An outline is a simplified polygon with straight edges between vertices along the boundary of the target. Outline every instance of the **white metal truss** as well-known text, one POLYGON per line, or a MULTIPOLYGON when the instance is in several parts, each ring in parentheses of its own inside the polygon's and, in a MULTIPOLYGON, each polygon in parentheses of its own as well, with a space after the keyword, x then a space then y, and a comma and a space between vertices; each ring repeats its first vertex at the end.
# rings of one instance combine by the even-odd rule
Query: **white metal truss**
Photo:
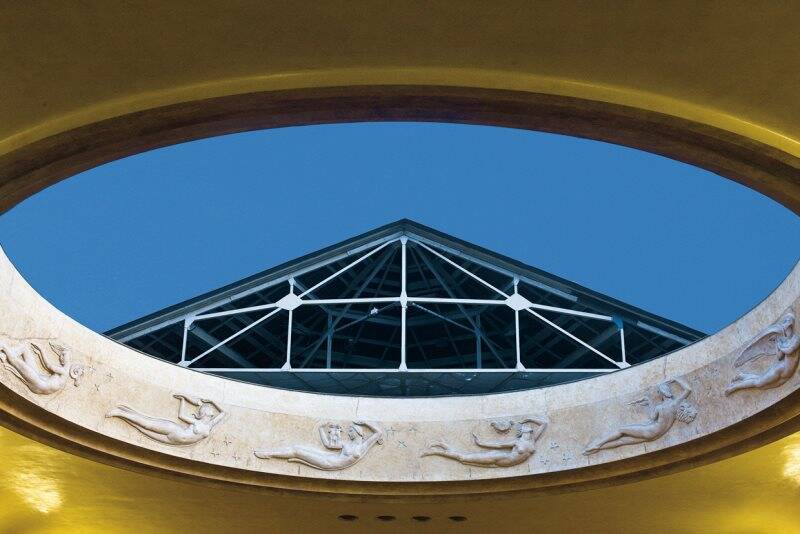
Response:
MULTIPOLYGON (((221 311, 213 311, 218 305, 209 306, 185 318, 183 322, 183 340, 179 365, 207 372, 222 373, 490 373, 524 372, 529 373, 606 373, 628 367, 622 323, 611 316, 533 302, 518 292, 520 283, 542 286, 491 264, 418 235, 405 232, 401 235, 386 238, 351 251, 335 260, 350 257, 354 259, 310 287, 305 288, 298 280, 300 275, 334 262, 330 259, 304 268, 278 281, 287 285, 287 292, 275 302, 221 311), (499 368, 482 367, 479 357, 474 367, 452 368, 410 368, 407 363, 408 310, 413 308, 440 320, 456 329, 465 330, 476 336, 479 354, 481 343, 481 324, 465 312, 465 306, 503 306, 513 310, 516 365, 499 368), (386 368, 331 367, 330 338, 334 332, 358 322, 380 315, 386 308, 400 307, 399 366, 386 368), (314 298, 316 291, 397 242, 401 248, 400 289, 397 295, 385 297, 359 297, 372 277, 367 277, 352 298, 314 298), (596 356, 605 366, 576 368, 568 367, 525 368, 521 352, 527 335, 520 327, 520 315, 528 314, 547 327, 568 338, 596 356), (279 367, 254 367, 229 348, 229 343, 279 313, 286 313, 288 320, 284 364, 279 367), (329 314, 326 330, 308 353, 312 354, 328 341, 327 367, 304 367, 305 362, 292 362, 292 335, 295 310, 301 307, 322 306, 345 305, 345 312, 334 319, 329 314), (618 335, 620 359, 613 358, 545 316, 541 312, 571 316, 611 323, 612 333, 615 324, 618 335), (187 357, 187 340, 190 330, 208 320, 254 313, 265 313, 221 340, 207 335, 204 339, 212 346, 197 355, 187 357), (416 252, 414 260, 426 265, 447 292, 448 297, 429 297, 409 295, 407 289, 409 242, 431 257, 416 252), (494 298, 459 298, 448 287, 448 277, 459 273, 490 290, 494 298), (509 277, 511 281, 505 290, 497 287, 468 268, 451 259, 448 255, 509 277), (203 367, 204 359, 216 352, 227 354, 229 358, 240 363, 239 367, 203 367), (372 304, 368 315, 339 326, 352 305, 372 304), (464 314, 465 323, 432 310, 435 305, 455 305, 464 314), (432 257, 444 263, 452 272, 440 273, 430 265, 432 257)), ((484 341, 497 360, 501 360, 492 344, 484 341)), ((387 260, 383 259, 372 271, 373 278, 387 260)))

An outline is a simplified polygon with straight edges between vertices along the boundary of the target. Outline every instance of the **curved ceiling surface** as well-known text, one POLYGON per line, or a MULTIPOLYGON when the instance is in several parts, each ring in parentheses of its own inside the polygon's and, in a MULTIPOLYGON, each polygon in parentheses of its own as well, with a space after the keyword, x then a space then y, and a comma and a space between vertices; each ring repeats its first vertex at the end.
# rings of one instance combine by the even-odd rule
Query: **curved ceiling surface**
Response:
POLYGON ((731 459, 673 475, 601 489, 528 498, 521 497, 464 502, 370 503, 238 491, 142 475, 79 458, 0 429, 0 443, 6 459, 0 466, 0 527, 8 532, 35 533, 107 532, 112 533, 191 532, 208 533, 232 530, 239 532, 374 532, 486 532, 494 529, 509 533, 564 532, 565 521, 574 532, 610 533, 619 532, 653 532, 766 534, 770 533, 793 534, 800 532, 800 512, 796 506, 800 467, 800 440, 796 435, 731 459), (339 515, 356 515, 356 521, 340 521, 339 515), (388 515, 397 518, 389 523, 376 518, 388 515), (430 517, 429 522, 414 521, 413 516, 430 517), (465 522, 452 522, 451 516, 467 517, 465 522))
MULTIPOLYGON (((95 121, 161 105, 233 93, 281 88, 363 84, 429 84, 517 89, 587 98, 661 112, 720 128, 797 156, 800 133, 800 111, 796 98, 800 65, 795 2, 696 6, 675 2, 610 7, 600 4, 524 3, 488 7, 477 3, 467 10, 462 3, 376 5, 366 10, 342 4, 308 8, 299 13, 287 6, 265 6, 259 11, 242 2, 220 11, 214 3, 129 4, 109 6, 97 1, 78 8, 31 3, 4 6, 0 36, 8 68, 3 69, 4 100, 0 104, 0 153, 7 154, 28 144, 95 121)), ((542 529, 557 529, 565 517, 577 518, 598 531, 617 532, 621 526, 680 531, 793 532, 798 520, 782 495, 796 495, 796 488, 782 477, 787 440, 714 465, 640 483, 563 496, 538 496, 542 529), (652 507, 637 505, 632 513, 629 502, 645 496, 652 507)), ((477 513, 484 525, 511 531, 532 520, 530 502, 520 497, 485 506, 477 513)), ((96 475, 97 465, 67 456, 86 487, 96 492, 112 479, 96 475)), ((169 507, 162 516, 177 532, 198 519, 215 520, 211 512, 179 512, 169 507)), ((13 516, 4 510, 6 526, 45 531, 48 514, 40 509, 35 518, 13 516)), ((263 504, 257 497, 208 492, 221 503, 235 508, 243 502, 263 504)), ((23 449, 64 456, 11 435, 8 451, 23 449)), ((113 470, 131 481, 131 490, 163 481, 113 470)), ((69 501, 88 518, 99 515, 100 504, 69 501)), ((286 526, 273 516, 256 513, 239 517, 286 526)), ((784 201, 796 210, 798 173, 787 172, 795 200, 784 201)), ((57 502, 51 482, 39 486, 50 502, 57 502)), ((433 513, 462 514, 452 508, 430 504, 433 513)), ((397 515, 410 515, 411 505, 393 505, 397 515)), ((35 486, 36 473, 11 490, 35 486)), ((375 526, 363 522, 346 525, 348 532, 375 526)), ((207 506, 208 500, 189 499, 188 508, 207 506)), ((364 509, 370 516, 380 514, 377 502, 364 509)), ((164 528, 142 520, 140 530, 164 528)), ((350 511, 327 501, 340 514, 350 511)))
POLYGON ((290 4, 269 3, 255 10, 250 2, 230 2, 222 9, 212 2, 135 3, 115 6, 96 1, 78 8, 39 1, 5 5, 0 31, 4 56, 1 153, 51 134, 111 116, 175 102, 249 91, 358 84, 422 84, 515 89, 588 98, 663 112, 728 129, 798 155, 800 113, 796 101, 796 88, 800 80, 798 38, 792 24, 797 7, 792 1, 695 5, 677 1, 608 6, 550 1, 532 3, 519 0, 491 6, 481 2, 372 2, 368 8, 342 1, 328 2, 297 10, 290 4))

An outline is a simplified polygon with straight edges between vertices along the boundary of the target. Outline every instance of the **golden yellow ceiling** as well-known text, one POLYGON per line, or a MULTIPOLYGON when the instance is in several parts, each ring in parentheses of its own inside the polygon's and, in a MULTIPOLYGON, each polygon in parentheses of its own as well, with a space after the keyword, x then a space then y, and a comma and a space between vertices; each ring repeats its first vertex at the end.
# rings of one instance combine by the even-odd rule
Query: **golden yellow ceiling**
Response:
POLYGON ((603 489, 559 495, 416 504, 346 502, 332 499, 285 496, 216 488, 141 475, 78 458, 0 429, 0 532, 52 533, 95 532, 142 534, 152 532, 267 532, 271 533, 400 532, 465 532, 528 533, 534 532, 723 533, 769 533, 792 534, 800 532, 800 436, 793 436, 751 452, 711 465, 660 478, 603 489), (356 522, 345 522, 337 518, 345 513, 360 517, 356 522), (395 515, 396 521, 384 522, 375 518, 382 515, 395 515), (453 523, 449 516, 467 516, 467 522, 453 523), (419 523, 412 516, 430 516, 430 521, 419 523))
MULTIPOLYGON (((66 130, 135 111, 209 97, 275 89, 367 84, 425 84, 524 90, 597 100, 666 113, 738 133, 797 156, 800 152, 800 1, 705 2, 671 1, 615 2, 353 1, 295 2, 128 1, 43 2, 6 1, 0 8, 0 155, 66 130)), ((0 532, 401 532, 413 527, 427 532, 723 532, 727 533, 800 532, 800 435, 715 464, 642 482, 570 494, 425 504, 361 503, 213 488, 129 472, 80 459, 0 429, 0 532), (347 523, 335 517, 352 513, 361 519, 347 523), (416 514, 432 517, 422 524, 409 519, 416 514), (377 515, 396 515, 394 522, 379 522, 377 515), (468 516, 467 522, 451 523, 450 515, 468 516)))
POLYGON ((690 2, 681 0, 629 2, 541 1, 332 1, 303 3, 267 1, 117 1, 53 2, 30 0, 4 3, 0 10, 0 88, 0 153, 69 128, 132 111, 199 98, 270 89, 360 84, 429 84, 517 89, 574 96, 657 110, 747 135, 795 155, 800 154, 800 107, 796 93, 800 83, 799 1, 690 2))

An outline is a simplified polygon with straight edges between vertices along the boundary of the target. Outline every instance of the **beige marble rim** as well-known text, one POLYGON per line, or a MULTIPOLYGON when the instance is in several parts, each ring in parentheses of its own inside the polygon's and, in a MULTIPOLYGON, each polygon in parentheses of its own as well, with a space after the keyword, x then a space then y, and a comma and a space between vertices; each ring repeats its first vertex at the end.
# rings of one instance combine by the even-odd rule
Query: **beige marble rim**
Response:
POLYGON ((664 357, 618 372, 572 383, 533 390, 482 396, 402 399, 329 396, 263 387, 206 375, 150 358, 87 329, 57 310, 30 287, 4 254, 0 256, 0 388, 0 424, 65 449, 124 467, 218 482, 295 491, 404 497, 563 489, 602 484, 688 467, 738 452, 795 430, 800 412, 800 378, 794 370, 782 382, 726 393, 745 367, 752 376, 762 376, 771 365, 796 358, 796 349, 774 352, 793 338, 786 317, 800 313, 800 265, 759 305, 723 331, 664 357), (378 431, 381 436, 351 458, 321 470, 313 461, 292 462, 280 457, 259 458, 254 451, 296 451, 300 446, 324 452, 320 429, 341 428, 344 435, 355 421, 366 438, 378 431), (534 421, 546 421, 546 426, 518 464, 485 466, 462 455, 482 450, 475 441, 507 440, 518 430, 529 433, 534 421), (670 424, 646 429, 639 442, 604 448, 634 431, 613 439, 615 430, 646 421, 652 409, 670 424), (144 431, 137 421, 173 420, 165 431, 144 431), (769 345, 764 357, 736 365, 760 343, 769 345), (34 361, 39 375, 24 374, 34 361), (452 455, 423 455, 433 448, 452 455), (183 423, 178 417, 179 407, 185 408, 183 423))
MULTIPOLYGON (((586 483, 585 469, 593 479, 604 465, 613 476, 620 476, 616 466, 627 460, 654 457, 636 468, 664 466, 676 460, 676 455, 657 456, 650 453, 675 449, 680 460, 708 451, 708 438, 759 414, 800 388, 800 375, 771 390, 754 389, 727 396, 724 391, 736 372, 733 363, 745 344, 790 308, 800 313, 800 266, 795 269, 776 291, 752 311, 717 334, 667 356, 621 371, 577 382, 533 390, 482 396, 398 399, 333 396, 275 389, 209 376, 148 357, 86 329, 56 309, 30 287, 4 255, 0 259, 0 309, 4 310, 0 327, 3 339, 31 341, 48 352, 50 342, 71 348, 71 362, 85 366, 77 386, 70 382, 52 395, 35 394, 8 368, 0 369, 3 409, 28 425, 41 425, 22 404, 29 404, 55 416, 38 429, 56 433, 63 422, 81 430, 79 445, 90 448, 97 442, 101 453, 179 473, 250 484, 318 491, 337 491, 337 480, 350 492, 385 493, 391 483, 391 493, 450 493, 449 482, 457 493, 487 490, 469 482, 506 481, 490 490, 586 483), (303 464, 256 458, 254 450, 304 444, 319 447, 314 428, 322 421, 350 422, 363 420, 381 423, 386 438, 354 466, 338 471, 323 471, 303 464), (476 467, 439 457, 419 457, 431 441, 444 438, 463 451, 474 448, 471 435, 493 438, 490 422, 544 415, 550 421, 529 461, 507 468, 476 467), (604 450, 588 456, 581 453, 594 438, 612 429, 644 418, 632 402, 653 391, 659 383, 678 376, 691 386, 690 400, 697 409, 696 419, 687 424, 676 422, 664 436, 645 443, 604 450), (107 413, 121 403, 158 417, 174 418, 178 404, 176 393, 215 400, 228 415, 206 438, 190 446, 159 443, 107 413)), ((758 424, 710 445, 719 449, 750 438, 767 429, 758 424)), ((775 426, 794 416, 792 412, 771 423, 775 426)))

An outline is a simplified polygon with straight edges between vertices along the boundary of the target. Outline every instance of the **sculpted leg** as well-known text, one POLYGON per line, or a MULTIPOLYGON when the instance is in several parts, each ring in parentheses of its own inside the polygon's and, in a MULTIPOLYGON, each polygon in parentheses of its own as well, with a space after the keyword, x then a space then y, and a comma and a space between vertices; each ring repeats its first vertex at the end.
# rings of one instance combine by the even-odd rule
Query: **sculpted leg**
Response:
POLYGON ((6 352, 6 363, 19 372, 21 368, 22 369, 29 367, 25 360, 23 356, 18 353, 14 351, 6 352))
POLYGON ((759 375, 750 373, 739 372, 735 376, 732 381, 733 382, 737 382, 750 380, 754 380, 758 379, 759 375))
POLYGON ((0 341, 0 362, 7 362, 17 365, 24 363, 26 360, 24 354, 29 351, 21 345, 4 341, 0 341))
POLYGON ((422 456, 439 456, 455 460, 463 463, 463 454, 447 450, 435 450, 430 450, 423 453, 422 456))
POLYGON ((777 365, 770 368, 756 379, 759 388, 767 388, 776 387, 784 383, 789 378, 783 379, 782 376, 782 366, 777 365))
POLYGON ((616 440, 606 443, 603 448, 608 449, 614 448, 626 445, 629 445, 641 443, 645 441, 645 439, 639 437, 629 436, 624 436, 616 440))
POLYGON ((273 458, 282 459, 290 459, 296 457, 295 451, 293 447, 288 447, 281 449, 277 449, 273 451, 268 451, 264 450, 260 451, 254 451, 254 455, 259 458, 264 459, 269 459, 273 458))
POLYGON ((508 459, 509 455, 510 454, 499 451, 485 451, 487 452, 463 453, 459 455, 458 461, 468 464, 484 466, 496 466, 501 462, 508 459))
POLYGON ((431 456, 439 456, 457 461, 466 464, 481 466, 494 466, 507 459, 508 454, 500 451, 486 451, 470 453, 457 451, 452 450, 450 446, 443 442, 434 442, 429 445, 427 450, 421 454, 422 457, 431 456))
POLYGON ((4 363, 7 369, 17 376, 21 380, 30 388, 36 391, 43 391, 47 387, 42 382, 44 378, 40 374, 37 369, 37 366, 28 364, 25 355, 25 351, 18 350, 15 346, 4 351, 6 356, 4 363))
POLYGON ((166 435, 154 432, 141 427, 142 426, 134 426, 138 431, 155 440, 160 442, 170 444, 174 444, 166 435))
POLYGON ((440 456, 461 461, 459 453, 451 451, 450 446, 442 441, 437 441, 429 444, 428 449, 421 454, 420 457, 433 456, 440 456))
POLYGON ((616 431, 592 442, 584 451, 583 454, 590 454, 598 451, 604 448, 607 443, 617 440, 623 437, 623 433, 616 431))
POLYGON ((731 383, 725 390, 725 394, 729 395, 739 390, 753 388, 768 388, 775 387, 782 384, 780 370, 771 368, 761 375, 749 374, 745 374, 741 373, 737 375, 731 383))
POLYGON ((284 459, 293 462, 302 463, 320 469, 338 469, 346 467, 346 463, 342 463, 340 454, 324 452, 300 446, 288 447, 271 451, 254 451, 255 456, 262 459, 284 459))
POLYGON ((125 406, 120 406, 109 411, 106 417, 117 417, 122 419, 136 427, 164 436, 174 432, 179 432, 183 430, 180 426, 173 422, 165 419, 155 418, 139 413, 132 409, 125 406))
POLYGON ((752 379, 741 380, 732 382, 724 391, 725 395, 729 395, 735 392, 740 390, 759 387, 757 379, 751 378, 752 379))
POLYGON ((24 363, 29 366, 34 370, 38 364, 39 358, 31 349, 26 348, 21 351, 21 358, 24 363))
POLYGON ((623 427, 616 431, 593 443, 585 450, 583 454, 591 454, 600 450, 614 448, 624 445, 633 444, 653 439, 658 436, 651 424, 635 424, 623 427))

